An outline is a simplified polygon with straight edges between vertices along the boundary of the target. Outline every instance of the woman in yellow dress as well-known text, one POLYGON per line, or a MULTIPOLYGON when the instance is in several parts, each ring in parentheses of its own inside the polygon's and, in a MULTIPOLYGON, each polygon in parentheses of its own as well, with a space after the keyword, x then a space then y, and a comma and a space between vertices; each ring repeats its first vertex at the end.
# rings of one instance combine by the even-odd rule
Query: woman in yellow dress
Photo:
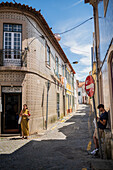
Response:
POLYGON ((25 136, 25 139, 28 139, 29 133, 29 121, 28 123, 29 118, 28 117, 30 116, 28 108, 26 104, 23 105, 23 110, 21 110, 20 115, 22 117, 21 122, 21 128, 22 134, 22 138, 23 140, 25 136))

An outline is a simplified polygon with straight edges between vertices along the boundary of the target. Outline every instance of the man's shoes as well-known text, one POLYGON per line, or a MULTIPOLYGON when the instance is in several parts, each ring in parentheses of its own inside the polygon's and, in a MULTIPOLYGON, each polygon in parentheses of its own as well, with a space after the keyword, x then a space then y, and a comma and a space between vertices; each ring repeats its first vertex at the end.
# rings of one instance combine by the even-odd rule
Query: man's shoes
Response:
POLYGON ((91 155, 96 155, 97 151, 98 153, 98 148, 94 149, 91 153, 91 155))

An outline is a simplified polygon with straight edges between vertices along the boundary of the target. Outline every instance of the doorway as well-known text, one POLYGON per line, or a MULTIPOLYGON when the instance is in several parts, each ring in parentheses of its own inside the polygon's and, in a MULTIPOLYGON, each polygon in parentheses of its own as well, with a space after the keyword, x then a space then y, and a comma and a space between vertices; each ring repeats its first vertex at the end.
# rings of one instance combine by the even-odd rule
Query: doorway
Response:
POLYGON ((3 104, 3 111, 2 115, 3 129, 2 128, 3 133, 19 133, 20 131, 20 129, 18 123, 19 114, 21 110, 22 101, 22 97, 21 93, 4 93, 2 94, 3 104))
POLYGON ((65 115, 65 95, 63 95, 63 107, 64 117, 65 115))

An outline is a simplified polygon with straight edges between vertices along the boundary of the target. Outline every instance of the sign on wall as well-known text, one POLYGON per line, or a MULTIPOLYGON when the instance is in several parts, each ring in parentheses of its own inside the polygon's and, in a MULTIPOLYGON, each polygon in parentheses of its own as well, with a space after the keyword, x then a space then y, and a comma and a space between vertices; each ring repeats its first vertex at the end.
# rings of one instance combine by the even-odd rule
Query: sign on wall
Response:
POLYGON ((7 93, 21 93, 22 92, 22 88, 20 87, 2 87, 2 92, 7 93))

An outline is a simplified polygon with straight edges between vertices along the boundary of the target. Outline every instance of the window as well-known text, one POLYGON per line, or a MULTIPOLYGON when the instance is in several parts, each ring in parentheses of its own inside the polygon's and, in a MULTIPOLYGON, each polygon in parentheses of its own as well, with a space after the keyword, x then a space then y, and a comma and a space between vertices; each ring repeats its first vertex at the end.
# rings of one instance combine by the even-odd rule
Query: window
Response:
POLYGON ((4 30, 3 29, 4 33, 4 59, 21 59, 21 42, 22 44, 21 37, 22 29, 22 25, 8 24, 4 24, 3 28, 4 30))
POLYGON ((74 89, 74 76, 72 74, 72 86, 74 89))
POLYGON ((62 76, 64 77, 65 66, 63 64, 62 67, 62 76))
POLYGON ((104 18, 106 15, 107 9, 109 0, 103 0, 104 6, 104 18))
POLYGON ((78 92, 78 96, 81 96, 81 94, 82 93, 78 92))
POLYGON ((55 59, 56 67, 56 72, 58 75, 59 71, 59 61, 57 55, 56 57, 56 61, 55 59))
POLYGON ((47 44, 47 65, 51 66, 50 65, 50 48, 47 44))
POLYGON ((65 66, 65 76, 67 80, 67 70, 65 66))
POLYGON ((71 82, 71 75, 67 70, 67 80, 70 85, 71 82))
POLYGON ((70 85, 70 73, 68 71, 68 82, 70 85))

